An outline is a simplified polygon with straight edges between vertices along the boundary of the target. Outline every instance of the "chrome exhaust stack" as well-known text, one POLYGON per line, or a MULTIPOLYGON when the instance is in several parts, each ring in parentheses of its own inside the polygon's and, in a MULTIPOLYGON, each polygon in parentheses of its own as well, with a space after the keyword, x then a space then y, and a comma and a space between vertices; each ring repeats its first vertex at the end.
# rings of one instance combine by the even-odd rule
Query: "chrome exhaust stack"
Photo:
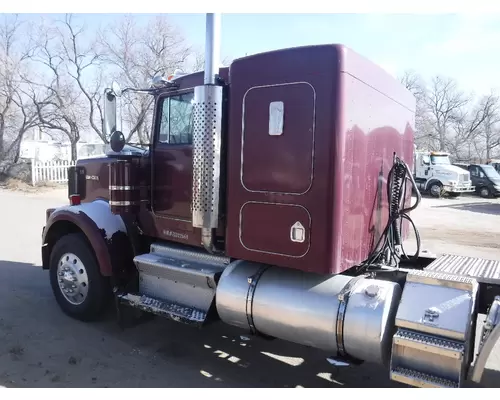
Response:
POLYGON ((220 14, 206 14, 206 36, 205 59, 204 86, 195 87, 193 111, 194 119, 193 144, 192 221, 193 227, 202 229, 202 245, 211 253, 217 252, 214 243, 215 231, 218 227, 219 217, 220 178, 222 115, 223 87, 217 85, 218 70, 220 63, 220 14))
POLYGON ((219 13, 214 13, 206 15, 206 32, 205 55, 204 85, 215 85, 220 63, 220 45, 221 39, 220 35, 221 29, 221 17, 219 13))

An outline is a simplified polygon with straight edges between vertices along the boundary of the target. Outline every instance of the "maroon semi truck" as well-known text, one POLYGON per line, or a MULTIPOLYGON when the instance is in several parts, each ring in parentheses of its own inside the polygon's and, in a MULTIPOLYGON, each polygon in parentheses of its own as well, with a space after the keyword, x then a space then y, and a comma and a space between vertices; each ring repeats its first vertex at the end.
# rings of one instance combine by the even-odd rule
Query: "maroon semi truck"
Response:
POLYGON ((167 79, 155 77, 150 88, 121 90, 117 84, 105 91, 105 131, 110 134, 112 149, 105 158, 82 160, 69 170, 69 205, 48 210, 42 241, 43 268, 48 271, 56 300, 65 314, 87 321, 98 317, 113 300, 120 315, 130 309, 201 327, 218 320, 251 333, 324 350, 326 356, 351 363, 370 362, 385 366, 391 379, 418 387, 460 387, 468 379, 479 382, 494 343, 499 336, 498 262, 451 255, 432 257, 421 254, 418 233, 416 254, 408 254, 402 245, 414 225, 409 215, 420 201, 413 178, 415 98, 397 81, 370 61, 342 45, 323 45, 285 49, 236 59, 228 68, 218 68, 218 16, 207 15, 206 71, 167 79), (117 103, 130 90, 154 97, 154 119, 150 145, 146 149, 126 144, 117 122, 117 103), (475 336, 478 313, 487 314, 480 338, 475 336), (476 338, 481 352, 473 351, 476 338))

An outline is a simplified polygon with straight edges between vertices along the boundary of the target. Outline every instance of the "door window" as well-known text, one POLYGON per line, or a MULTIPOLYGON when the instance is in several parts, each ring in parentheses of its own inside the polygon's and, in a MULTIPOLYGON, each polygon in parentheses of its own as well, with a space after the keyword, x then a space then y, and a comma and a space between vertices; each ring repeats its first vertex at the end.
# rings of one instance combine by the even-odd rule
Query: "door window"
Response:
POLYGON ((479 177, 479 172, 477 167, 476 166, 472 166, 470 169, 470 175, 474 177, 479 177))
POLYGON ((161 143, 176 144, 192 144, 193 126, 193 108, 194 92, 177 95, 166 98, 162 101, 159 132, 159 140, 161 143))

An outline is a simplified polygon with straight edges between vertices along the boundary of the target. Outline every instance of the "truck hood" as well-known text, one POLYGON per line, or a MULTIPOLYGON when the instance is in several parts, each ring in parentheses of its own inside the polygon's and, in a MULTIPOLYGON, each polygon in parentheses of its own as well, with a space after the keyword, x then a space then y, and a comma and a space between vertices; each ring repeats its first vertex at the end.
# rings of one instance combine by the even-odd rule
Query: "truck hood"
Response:
POLYGON ((433 169, 434 173, 444 175, 449 175, 450 173, 454 175, 457 174, 465 174, 470 175, 468 171, 462 168, 456 166, 450 165, 438 165, 433 167, 435 168, 433 169))

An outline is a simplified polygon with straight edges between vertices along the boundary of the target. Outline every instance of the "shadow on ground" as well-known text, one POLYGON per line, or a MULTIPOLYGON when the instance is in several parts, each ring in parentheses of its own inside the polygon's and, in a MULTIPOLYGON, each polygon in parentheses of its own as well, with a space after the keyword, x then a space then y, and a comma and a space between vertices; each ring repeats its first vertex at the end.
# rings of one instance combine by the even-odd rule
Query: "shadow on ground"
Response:
POLYGON ((160 318, 123 330, 117 325, 115 312, 112 307, 101 322, 85 323, 71 319, 61 312, 53 298, 48 280, 48 273, 35 265, 0 260, 0 386, 41 387, 336 387, 402 387, 388 379, 388 370, 374 365, 336 367, 329 364, 325 358, 330 354, 276 340, 272 341, 251 337, 244 332, 218 322, 201 330, 160 318))
POLYGON ((495 215, 500 215, 500 203, 486 202, 470 202, 472 203, 449 204, 432 206, 432 208, 449 208, 458 210, 467 211, 484 214, 495 215))
MULTIPOLYGON (((244 332, 221 323, 197 330, 159 317, 122 331, 116 322, 116 316, 112 306, 101 322, 83 323, 68 317, 61 312, 54 300, 50 288, 47 271, 30 264, 0 261, 0 386, 9 387, 328 387, 405 387, 388 379, 388 370, 380 366, 365 364, 360 366, 334 367, 326 361, 326 353, 276 340, 272 341, 251 337, 244 332)), ((500 382, 497 371, 492 371, 489 380, 492 388, 500 382)))

